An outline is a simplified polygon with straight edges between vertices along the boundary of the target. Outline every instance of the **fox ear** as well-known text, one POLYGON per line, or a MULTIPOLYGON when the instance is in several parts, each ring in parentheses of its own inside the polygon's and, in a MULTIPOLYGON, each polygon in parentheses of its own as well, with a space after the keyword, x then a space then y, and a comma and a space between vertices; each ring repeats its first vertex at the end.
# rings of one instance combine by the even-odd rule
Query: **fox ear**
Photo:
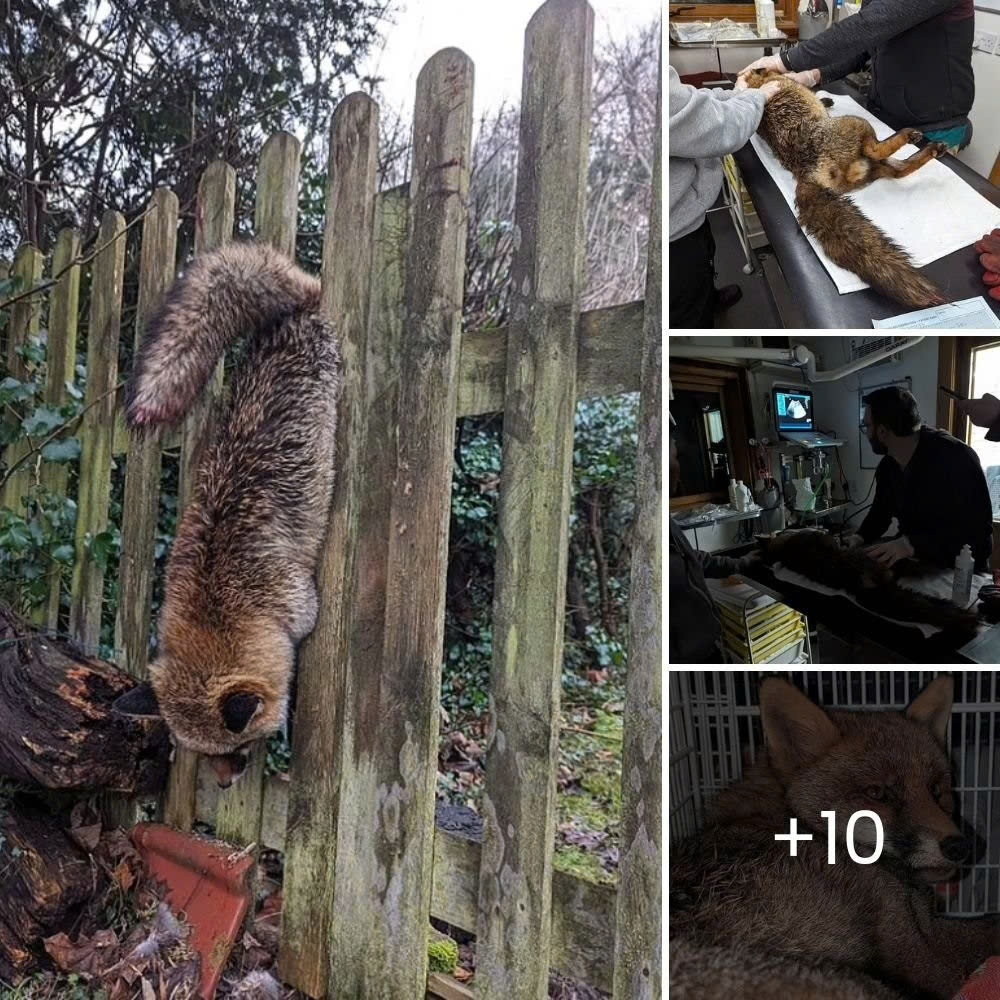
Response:
POLYGON ((952 676, 944 674, 939 676, 923 689, 905 710, 905 717, 927 725, 936 739, 942 746, 946 747, 946 732, 952 709, 954 682, 952 676))
POLYGON ((122 715, 134 717, 159 717, 161 713, 156 696, 151 684, 147 682, 143 682, 117 698, 112 706, 113 711, 122 715))
POLYGON ((772 763, 781 774, 790 775, 818 758, 840 739, 840 731, 824 710, 815 704, 790 683, 780 678, 768 678, 761 683, 760 700, 762 727, 772 763))
POLYGON ((257 695, 249 692, 237 691, 226 696, 221 705, 221 712, 225 726, 231 733, 238 733, 243 732, 260 709, 263 703, 262 699, 257 695))

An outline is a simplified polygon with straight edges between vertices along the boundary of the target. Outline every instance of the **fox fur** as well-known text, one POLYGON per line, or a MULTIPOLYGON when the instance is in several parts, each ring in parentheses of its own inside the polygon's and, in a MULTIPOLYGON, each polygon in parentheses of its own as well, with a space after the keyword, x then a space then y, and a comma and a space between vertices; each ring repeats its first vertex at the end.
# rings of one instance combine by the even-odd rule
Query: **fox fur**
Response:
MULTIPOLYGON (((850 1000, 950 1000, 973 970, 1000 948, 1000 925, 996 917, 957 920, 935 915, 933 883, 950 878, 971 847, 956 825, 945 734, 953 700, 953 679, 943 674, 930 683, 903 713, 824 711, 783 678, 765 678, 760 687, 761 718, 766 749, 741 781, 720 793, 706 827, 671 850, 670 904, 671 968, 671 995, 686 1000, 749 998, 850 1000), (874 864, 856 864, 846 852, 846 827, 852 814, 863 809, 878 814, 884 832, 883 851, 874 864), (794 816, 799 834, 810 833, 792 858, 788 841, 775 841, 775 834, 788 834, 794 816), (827 811, 835 811, 836 860, 829 865, 827 811)), ((865 858, 874 853, 875 825, 863 817, 853 826, 856 851, 865 858)))
POLYGON ((957 607, 948 601, 921 594, 897 585, 898 578, 926 570, 926 566, 912 560, 901 561, 891 568, 886 567, 863 549, 842 547, 835 536, 821 529, 806 529, 785 530, 773 537, 764 536, 760 540, 763 560, 768 563, 778 562, 816 582, 851 593, 862 606, 872 611, 898 620, 919 622, 944 628, 965 631, 973 631, 977 621, 976 610, 957 607))
POLYGON ((879 178, 903 178, 947 150, 943 143, 931 143, 902 161, 891 158, 904 144, 920 142, 923 134, 912 128, 903 129, 880 142, 868 120, 855 116, 831 117, 823 102, 813 91, 777 72, 754 70, 746 76, 748 87, 755 88, 775 79, 782 87, 767 103, 758 131, 796 181, 796 203, 801 226, 818 240, 828 256, 840 266, 855 273, 879 292, 906 306, 917 308, 945 302, 939 288, 916 270, 905 251, 869 220, 844 193, 861 189, 879 178))
POLYGON ((298 643, 313 629, 318 609, 314 573, 326 525, 334 475, 334 441, 342 366, 335 330, 319 313, 320 284, 271 247, 253 244, 233 244, 197 257, 150 320, 126 389, 126 422, 135 433, 182 420, 203 389, 227 347, 244 337, 250 341, 246 361, 234 378, 231 401, 200 458, 193 492, 180 521, 168 561, 164 602, 158 624, 158 648, 150 669, 151 688, 138 689, 120 698, 119 712, 162 715, 178 744, 211 757, 221 782, 242 770, 251 744, 282 727, 298 643))

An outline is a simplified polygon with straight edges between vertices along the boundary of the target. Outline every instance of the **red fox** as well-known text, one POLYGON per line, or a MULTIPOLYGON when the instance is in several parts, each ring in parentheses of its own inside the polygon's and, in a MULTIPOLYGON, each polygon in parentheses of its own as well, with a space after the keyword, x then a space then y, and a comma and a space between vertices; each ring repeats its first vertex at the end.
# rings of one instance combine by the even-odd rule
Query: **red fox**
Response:
POLYGON ((843 193, 863 188, 879 178, 902 178, 947 150, 944 143, 931 143, 902 161, 891 158, 903 145, 920 141, 923 135, 914 128, 903 129, 880 142, 868 120, 855 116, 830 117, 823 100, 804 86, 781 74, 754 70, 745 78, 752 89, 774 79, 782 83, 782 89, 768 101, 758 130, 784 167, 792 172, 797 182, 795 199, 802 227, 817 239, 828 256, 839 265, 851 271, 886 296, 910 307, 922 307, 945 302, 939 289, 916 270, 904 250, 872 223, 843 193))
POLYGON ((864 608, 897 620, 920 622, 963 633, 973 633, 979 616, 976 610, 959 607, 945 600, 929 596, 898 586, 897 581, 902 577, 926 571, 927 567, 914 560, 901 561, 891 568, 885 567, 863 548, 842 548, 836 536, 822 529, 787 529, 775 536, 760 536, 762 558, 768 565, 777 561, 812 580, 851 593, 864 608))
POLYGON ((135 433, 182 420, 228 346, 244 336, 249 342, 248 356, 234 381, 232 399, 200 460, 194 491, 181 519, 169 559, 156 658, 150 665, 150 680, 117 699, 116 708, 123 714, 162 714, 176 742, 206 756, 224 786, 245 769, 250 747, 284 723, 297 645, 314 627, 318 610, 314 570, 326 528, 335 467, 334 442, 342 368, 336 331, 319 312, 320 282, 265 245, 233 244, 197 257, 150 320, 127 387, 126 422, 135 433))
MULTIPOLYGON (((945 736, 952 705, 952 678, 939 675, 902 713, 824 711, 783 678, 768 678, 761 683, 760 704, 766 751, 742 781, 721 793, 707 828, 670 852, 671 996, 702 1000, 743 997, 791 1000, 886 1000, 890 998, 949 1000, 978 965, 1000 949, 1000 922, 995 918, 953 920, 934 913, 932 884, 950 878, 971 847, 956 825, 945 736), (871 864, 858 864, 848 856, 846 832, 851 815, 864 809, 878 815, 884 838, 880 857, 871 864), (788 840, 776 841, 775 834, 788 835, 793 816, 799 830, 813 839, 798 841, 794 858, 788 840), (827 810, 835 813, 835 864, 829 864, 827 810)), ((859 819, 852 830, 855 849, 862 858, 873 854, 877 835, 872 819, 859 819)))

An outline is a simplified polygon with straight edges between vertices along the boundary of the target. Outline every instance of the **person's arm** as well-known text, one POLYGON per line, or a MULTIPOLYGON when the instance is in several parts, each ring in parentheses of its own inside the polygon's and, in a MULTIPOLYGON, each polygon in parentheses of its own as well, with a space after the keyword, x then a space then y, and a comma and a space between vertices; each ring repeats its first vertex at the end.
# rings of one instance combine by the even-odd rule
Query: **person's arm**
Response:
POLYGON ((675 69, 671 65, 668 69, 670 114, 669 119, 670 153, 672 157, 698 158, 719 157, 740 150, 756 130, 762 117, 767 97, 760 89, 748 89, 737 92, 727 92, 728 96, 721 100, 716 92, 697 88, 681 83, 675 69))
POLYGON ((976 562, 980 564, 988 560, 992 545, 992 505, 985 477, 978 456, 970 449, 961 449, 961 453, 949 467, 940 469, 948 484, 948 491, 954 502, 947 516, 934 531, 906 533, 918 558, 942 565, 952 564, 964 544, 969 544, 976 562))
POLYGON ((869 51, 864 51, 859 54, 819 68, 819 78, 816 85, 829 84, 863 68, 869 57, 869 51))
POLYGON ((859 12, 833 25, 807 41, 799 43, 779 56, 789 70, 797 71, 825 66, 837 66, 845 60, 858 57, 910 28, 954 7, 954 0, 882 0, 876 4, 863 4, 859 12))
POLYGON ((895 513, 890 507, 889 492, 881 483, 881 479, 878 468, 876 474, 876 486, 875 497, 871 509, 859 528, 858 533, 864 539, 865 543, 871 543, 882 537, 889 526, 895 513))
POLYGON ((705 578, 721 578, 749 571, 750 568, 760 563, 760 557, 757 550, 739 558, 720 555, 691 548, 700 565, 705 578))

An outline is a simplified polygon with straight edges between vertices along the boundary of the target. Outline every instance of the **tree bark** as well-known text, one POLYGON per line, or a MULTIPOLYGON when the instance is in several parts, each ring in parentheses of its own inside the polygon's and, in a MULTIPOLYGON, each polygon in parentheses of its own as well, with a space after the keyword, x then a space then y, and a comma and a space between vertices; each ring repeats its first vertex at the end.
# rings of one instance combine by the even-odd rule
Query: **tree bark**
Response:
POLYGON ((169 757, 169 741, 165 725, 158 719, 137 719, 118 716, 111 707, 114 700, 136 682, 112 664, 82 655, 69 645, 34 631, 6 609, 0 607, 0 776, 49 789, 85 791, 105 789, 126 794, 153 794, 164 787, 169 757))
POLYGON ((0 979, 11 983, 36 967, 40 939, 63 929, 78 907, 100 888, 104 880, 83 851, 66 836, 57 823, 41 806, 25 801, 23 797, 14 802, 0 801, 0 835, 3 839, 0 869, 0 979))

